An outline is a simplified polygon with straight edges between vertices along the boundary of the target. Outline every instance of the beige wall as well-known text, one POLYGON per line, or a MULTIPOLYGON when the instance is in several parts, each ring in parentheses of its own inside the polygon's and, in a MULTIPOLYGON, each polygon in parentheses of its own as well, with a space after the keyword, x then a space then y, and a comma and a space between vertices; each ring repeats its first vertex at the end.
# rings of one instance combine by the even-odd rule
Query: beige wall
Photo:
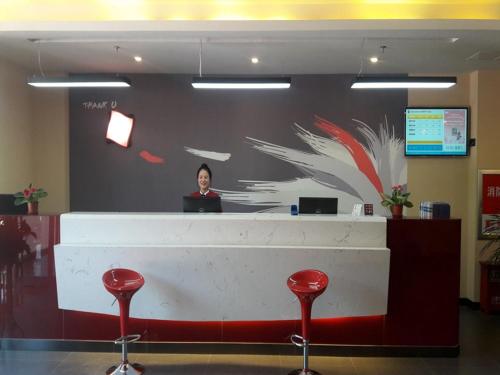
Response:
MULTIPOLYGON (((479 301, 479 273, 476 253, 477 243, 478 210, 477 187, 477 159, 479 150, 479 146, 471 148, 469 159, 467 166, 467 183, 468 189, 466 198, 467 204, 467 218, 462 224, 462 233, 465 234, 465 242, 462 242, 462 269, 465 274, 461 279, 464 287, 461 291, 463 296, 477 302, 479 301)), ((471 138, 476 139, 476 144, 479 145, 478 132, 479 117, 478 108, 478 95, 479 89, 478 82, 478 72, 474 72, 470 74, 470 90, 469 95, 471 110, 471 138)))
MULTIPOLYGON (((413 202, 417 203, 423 200, 442 200, 450 203, 452 208, 452 216, 462 218, 461 281, 461 296, 479 302, 479 252, 483 243, 477 240, 478 214, 478 204, 477 181, 479 169, 500 169, 500 148, 498 144, 500 137, 500 126, 498 118, 500 103, 498 92, 500 85, 500 71, 477 71, 459 76, 457 86, 450 90, 443 91, 413 90, 409 91, 409 105, 448 106, 470 105, 471 109, 471 137, 476 139, 477 146, 471 148, 470 156, 466 158, 408 158, 408 190, 412 192, 413 202)), ((418 216, 418 208, 416 207, 409 211, 410 215, 418 216)))
POLYGON ((478 156, 477 160, 479 169, 498 169, 500 166, 500 149, 499 145, 500 137, 500 118, 499 114, 500 106, 500 71, 480 71, 476 73, 478 77, 478 119, 479 123, 478 130, 478 156))
MULTIPOLYGON (((419 216, 419 201, 444 201, 450 203, 452 217, 462 218, 462 236, 461 241, 462 245, 461 258, 461 295, 471 298, 468 287, 471 277, 468 265, 472 259, 470 253, 465 244, 469 242, 469 217, 468 196, 470 188, 469 179, 469 170, 470 158, 408 158, 408 189, 411 193, 414 208, 408 211, 409 216, 419 216)), ((464 74, 457 77, 457 85, 450 89, 444 90, 409 90, 408 102, 410 106, 470 106, 470 78, 468 74, 464 74)), ((470 112, 475 113, 474 108, 470 112)))
MULTIPOLYGON (((498 91, 500 84, 500 71, 480 71, 474 73, 474 77, 477 83, 477 90, 475 95, 477 103, 477 143, 478 141, 476 167, 474 184, 477 190, 477 170, 486 169, 493 169, 500 170, 500 120, 498 114, 500 107, 500 98, 498 91)), ((476 296, 479 297, 479 281, 480 275, 478 261, 469 267, 474 267, 475 275, 474 291, 476 296)), ((480 255, 480 250, 485 243, 482 241, 476 241, 474 236, 474 243, 471 239, 471 244, 475 243, 476 261, 480 255)), ((478 219, 477 193, 476 192, 475 207, 476 219, 478 219)), ((473 229, 477 231, 477 220, 473 229)))
POLYGON ((68 89, 39 89, 33 88, 33 124, 34 178, 49 193, 48 197, 43 199, 40 204, 41 213, 59 213, 69 211, 69 114, 68 89))
POLYGON ((58 213, 68 211, 69 207, 69 182, 68 99, 67 90, 41 90, 30 87, 26 83, 29 72, 6 61, 0 61, 0 193, 13 193, 21 190, 31 182, 38 187, 43 187, 50 195, 40 201, 40 213, 58 213))
POLYGON ((19 191, 33 181, 32 119, 31 114, 31 91, 26 83, 27 72, 20 68, 0 60, 0 193, 13 193, 19 191))

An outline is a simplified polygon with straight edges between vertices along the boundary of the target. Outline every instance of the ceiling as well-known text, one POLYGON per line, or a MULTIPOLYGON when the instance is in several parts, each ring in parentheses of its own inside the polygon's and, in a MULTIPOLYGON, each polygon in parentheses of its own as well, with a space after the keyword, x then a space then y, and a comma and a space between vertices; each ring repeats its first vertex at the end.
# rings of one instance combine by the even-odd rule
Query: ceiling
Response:
POLYGON ((439 20, 498 20, 500 16, 500 0, 314 0, 142 0, 73 0, 69 1, 53 0, 1 0, 0 5, 0 23, 55 21, 149 21, 162 20, 166 21, 181 20, 189 21, 212 20, 371 20, 395 20, 399 19, 410 20, 434 19, 439 20))
POLYGON ((18 27, 0 31, 0 58, 25 68, 29 74, 86 73, 174 73, 195 74, 199 72, 201 46, 202 74, 314 74, 357 73, 367 74, 388 73, 424 73, 453 74, 482 69, 500 69, 500 21, 396 21, 386 20, 377 22, 363 21, 348 22, 336 21, 287 21, 265 22, 233 21, 229 23, 221 21, 203 22, 192 21, 168 22, 121 23, 118 28, 117 23, 56 24, 39 27, 18 27), (367 61, 370 56, 378 56, 380 60, 376 65, 367 61), (260 59, 260 64, 252 64, 249 59, 254 56, 260 59), (139 54, 144 60, 137 64, 132 58, 139 54))

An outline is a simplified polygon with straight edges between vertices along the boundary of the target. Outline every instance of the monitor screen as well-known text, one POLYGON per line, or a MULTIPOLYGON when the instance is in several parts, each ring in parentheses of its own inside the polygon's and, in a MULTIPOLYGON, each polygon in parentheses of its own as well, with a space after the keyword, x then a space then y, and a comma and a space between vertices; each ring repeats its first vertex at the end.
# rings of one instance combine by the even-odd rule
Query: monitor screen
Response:
POLYGON ((408 107, 405 112, 405 156, 467 156, 469 153, 469 109, 465 107, 436 108, 408 107))
POLYGON ((19 206, 14 205, 14 203, 15 199, 13 194, 0 194, 0 214, 15 214, 22 215, 27 213, 27 204, 23 204, 19 206))
POLYGON ((198 197, 186 196, 183 199, 183 212, 197 212, 201 213, 208 212, 222 212, 221 203, 220 197, 215 197, 207 198, 209 197, 202 198, 198 197))
POLYGON ((299 197, 299 214, 337 214, 338 199, 336 198, 310 197, 299 197))

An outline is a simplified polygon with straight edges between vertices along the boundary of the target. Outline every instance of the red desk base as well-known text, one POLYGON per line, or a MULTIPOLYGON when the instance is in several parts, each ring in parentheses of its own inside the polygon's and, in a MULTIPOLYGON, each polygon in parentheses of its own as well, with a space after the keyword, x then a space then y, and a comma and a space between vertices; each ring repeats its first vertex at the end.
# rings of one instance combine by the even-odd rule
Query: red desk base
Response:
MULTIPOLYGON (((388 315, 382 316, 323 319, 313 320, 311 333, 314 343, 354 345, 433 346, 458 347, 458 314, 460 251, 460 220, 432 220, 404 219, 400 220, 388 220, 387 243, 391 253, 388 315)), ((0 338, 13 338, 75 340, 111 340, 117 337, 119 330, 118 318, 113 316, 58 310, 53 255, 53 245, 59 241, 59 216, 0 216, 6 225, 0 229, 0 338), (39 250, 38 258, 36 248, 38 244, 39 250)), ((300 329, 300 321, 206 322, 188 322, 130 319, 130 332, 143 334, 143 340, 150 341, 207 342, 245 342, 288 343, 290 335, 300 329)))

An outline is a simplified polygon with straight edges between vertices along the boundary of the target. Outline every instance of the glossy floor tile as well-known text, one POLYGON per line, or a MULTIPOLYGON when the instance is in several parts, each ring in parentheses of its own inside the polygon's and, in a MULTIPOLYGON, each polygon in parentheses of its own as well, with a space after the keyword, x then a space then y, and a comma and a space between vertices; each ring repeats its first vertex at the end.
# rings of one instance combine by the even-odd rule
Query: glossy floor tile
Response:
MULTIPOLYGON (((425 358, 411 357, 405 358, 383 357, 338 357, 314 356, 310 358, 310 367, 324 375, 481 375, 500 375, 500 316, 490 316, 463 307, 460 314, 461 334, 461 355, 455 358, 425 358)), ((130 362, 139 362, 147 368, 146 374, 185 375, 189 374, 198 375, 286 375, 290 371, 301 366, 301 358, 297 356, 279 355, 262 355, 178 354, 144 354, 130 353, 130 362)), ((12 351, 0 350, 0 374, 29 375, 37 374, 60 375, 85 375, 104 374, 107 368, 117 363, 120 357, 119 353, 59 352, 31 351, 12 351)))

